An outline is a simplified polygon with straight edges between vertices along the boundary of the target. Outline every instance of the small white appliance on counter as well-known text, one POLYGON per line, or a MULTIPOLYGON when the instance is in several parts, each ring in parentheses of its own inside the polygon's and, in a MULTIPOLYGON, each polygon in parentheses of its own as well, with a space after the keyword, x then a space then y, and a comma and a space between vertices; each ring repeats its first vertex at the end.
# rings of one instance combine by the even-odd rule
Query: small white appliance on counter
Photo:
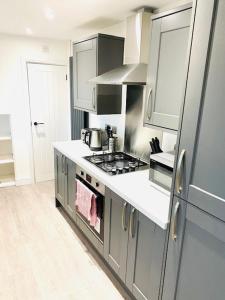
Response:
POLYGON ((152 154, 150 156, 150 164, 149 179, 154 183, 170 191, 171 190, 172 180, 174 165, 174 161, 175 157, 174 152, 160 152, 162 153, 152 154))

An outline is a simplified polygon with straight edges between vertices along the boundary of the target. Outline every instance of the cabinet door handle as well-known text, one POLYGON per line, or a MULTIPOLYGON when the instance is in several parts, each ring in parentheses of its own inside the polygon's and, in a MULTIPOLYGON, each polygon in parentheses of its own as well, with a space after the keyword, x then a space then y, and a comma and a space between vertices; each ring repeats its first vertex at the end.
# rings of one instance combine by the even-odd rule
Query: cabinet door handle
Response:
POLYGON ((182 191, 182 187, 181 183, 182 177, 182 168, 183 162, 185 155, 185 149, 183 149, 180 154, 177 166, 177 170, 175 183, 176 187, 176 191, 179 195, 182 191))
POLYGON ((128 203, 126 202, 124 202, 122 212, 122 227, 125 232, 127 229, 126 217, 127 211, 127 207, 128 203))
POLYGON ((136 222, 134 222, 136 210, 135 208, 132 208, 131 212, 130 223, 129 229, 130 237, 133 238, 134 238, 135 234, 134 229, 134 223, 136 222))
POLYGON ((173 241, 176 241, 177 237, 177 218, 178 212, 180 205, 180 204, 181 203, 177 202, 174 209, 172 217, 171 228, 171 237, 173 241))
POLYGON ((146 105, 147 110, 146 115, 147 113, 147 119, 149 122, 151 118, 150 107, 150 97, 152 93, 152 88, 150 88, 148 93, 147 100, 147 107, 146 105))
POLYGON ((92 105, 94 110, 96 107, 96 102, 95 104, 96 100, 96 87, 93 87, 92 94, 92 105))
POLYGON ((64 155, 62 155, 62 171, 63 175, 65 171, 64 169, 65 165, 64 164, 64 155))
POLYGON ((65 156, 64 161, 64 173, 67 177, 68 173, 68 166, 67 161, 65 156))

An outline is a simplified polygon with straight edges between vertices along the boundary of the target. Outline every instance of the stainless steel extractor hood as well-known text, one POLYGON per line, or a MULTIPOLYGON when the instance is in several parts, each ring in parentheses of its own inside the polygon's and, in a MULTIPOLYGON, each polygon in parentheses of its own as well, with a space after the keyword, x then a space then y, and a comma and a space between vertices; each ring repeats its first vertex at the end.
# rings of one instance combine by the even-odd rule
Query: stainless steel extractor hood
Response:
POLYGON ((100 84, 104 84, 119 85, 123 84, 130 85, 146 85, 147 70, 147 66, 149 53, 149 45, 151 21, 151 16, 152 14, 149 9, 140 9, 136 14, 131 16, 127 18, 126 25, 125 51, 124 54, 124 64, 120 67, 107 72, 88 81, 93 83, 100 84))

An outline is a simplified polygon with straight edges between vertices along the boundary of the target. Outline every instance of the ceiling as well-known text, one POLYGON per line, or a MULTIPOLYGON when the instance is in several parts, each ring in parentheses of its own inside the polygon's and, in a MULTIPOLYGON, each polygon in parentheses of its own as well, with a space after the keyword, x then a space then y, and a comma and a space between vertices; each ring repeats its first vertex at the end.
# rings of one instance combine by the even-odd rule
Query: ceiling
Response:
POLYGON ((115 24, 123 20, 134 11, 134 10, 143 6, 149 6, 155 8, 160 8, 174 1, 170 0, 0 0, 0 32, 3 33, 21 35, 28 35, 38 37, 42 37, 62 39, 73 39, 89 31, 97 31, 101 29, 115 24))

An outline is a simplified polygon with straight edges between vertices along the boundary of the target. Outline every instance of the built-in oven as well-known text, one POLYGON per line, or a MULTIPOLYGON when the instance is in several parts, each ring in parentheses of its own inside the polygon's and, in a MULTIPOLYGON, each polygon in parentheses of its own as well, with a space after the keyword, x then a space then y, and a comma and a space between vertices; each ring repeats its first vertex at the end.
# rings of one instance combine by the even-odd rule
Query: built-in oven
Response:
MULTIPOLYGON (((84 188, 89 194, 93 194, 95 203, 93 203, 97 215, 96 220, 96 224, 91 224, 90 219, 83 213, 79 210, 79 206, 77 205, 78 201, 78 194, 76 194, 75 206, 76 208, 76 215, 81 223, 85 235, 86 234, 93 243, 93 239, 97 239, 100 243, 104 244, 104 218, 105 196, 105 185, 100 182, 94 177, 89 174, 83 169, 77 165, 76 172, 76 185, 84 186, 84 188), (85 228, 84 223, 86 226, 85 228)), ((79 201, 88 201, 85 193, 80 196, 79 201)))

